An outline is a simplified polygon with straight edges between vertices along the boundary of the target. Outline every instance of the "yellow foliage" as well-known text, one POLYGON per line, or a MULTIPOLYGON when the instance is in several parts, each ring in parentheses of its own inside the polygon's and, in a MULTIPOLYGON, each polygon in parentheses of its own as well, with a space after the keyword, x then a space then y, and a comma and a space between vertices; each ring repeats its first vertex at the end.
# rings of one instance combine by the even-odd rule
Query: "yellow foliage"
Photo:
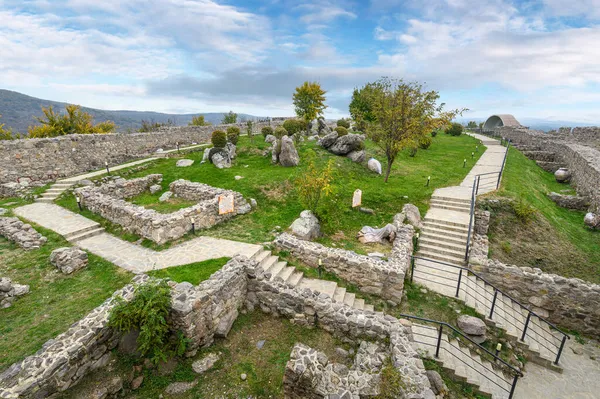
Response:
POLYGON ((310 162, 306 173, 296 179, 295 184, 300 201, 305 208, 311 210, 316 216, 318 213, 318 206, 321 198, 329 196, 333 191, 333 187, 332 183, 334 176, 333 160, 330 160, 325 168, 321 169, 317 168, 312 161, 310 162))
MULTIPOLYGON (((13 139, 12 132, 10 129, 4 129, 5 124, 0 123, 0 140, 11 140, 13 139)), ((0 116, 1 118, 1 114, 0 116)))
POLYGON ((30 138, 54 137, 71 134, 101 134, 110 133, 114 131, 116 127, 114 123, 110 121, 101 122, 95 125, 93 123, 93 117, 89 114, 82 111, 80 106, 74 105, 67 105, 65 114, 61 114, 54 111, 52 106, 47 108, 41 107, 44 114, 44 118, 35 118, 42 124, 38 126, 30 126, 28 130, 30 138))

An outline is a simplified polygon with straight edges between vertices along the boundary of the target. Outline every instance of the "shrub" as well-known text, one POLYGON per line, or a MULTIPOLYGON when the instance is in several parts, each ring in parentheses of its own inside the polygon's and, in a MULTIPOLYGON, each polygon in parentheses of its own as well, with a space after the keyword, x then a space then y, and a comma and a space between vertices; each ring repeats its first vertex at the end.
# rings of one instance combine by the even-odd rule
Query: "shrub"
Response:
POLYGON ((339 127, 343 127, 347 129, 350 129, 350 121, 346 119, 342 118, 337 121, 337 126, 339 127))
POLYGON ((200 115, 192 117, 192 121, 188 123, 188 126, 208 126, 212 124, 210 123, 205 121, 205 119, 204 115, 200 115))
POLYGON ((436 137, 438 133, 437 130, 435 130, 431 132, 431 136, 434 137, 436 137))
POLYGON ((418 150, 418 146, 416 145, 412 145, 414 146, 409 147, 409 156, 411 157, 415 157, 418 150))
POLYGON ((226 133, 220 130, 214 130, 212 134, 211 140, 214 147, 219 148, 224 148, 227 144, 227 137, 226 133))
POLYGON ((44 114, 44 118, 36 118, 41 125, 28 127, 28 133, 31 138, 54 137, 71 134, 103 134, 113 132, 116 128, 115 124, 110 121, 102 122, 94 125, 92 115, 82 111, 80 106, 74 105, 67 105, 65 109, 65 113, 55 112, 52 106, 47 108, 41 107, 44 114))
POLYGON ((262 136, 266 138, 267 135, 273 135, 274 132, 272 127, 270 126, 266 126, 261 129, 262 136))
POLYGON ((525 223, 529 222, 534 216, 536 211, 531 205, 521 198, 519 200, 511 202, 511 205, 515 214, 520 222, 525 223))
POLYGON ((342 126, 337 126, 335 129, 335 130, 338 134, 338 137, 340 137, 344 136, 348 134, 348 129, 342 126))
POLYGON ((236 146, 238 141, 240 133, 240 128, 236 126, 231 126, 227 128, 227 140, 236 146))
POLYGON ((418 144, 419 148, 423 149, 427 149, 431 146, 432 142, 432 138, 427 136, 424 136, 420 138, 418 144))
POLYGON ((305 131, 307 127, 307 124, 303 121, 299 119, 288 119, 284 121, 282 125, 290 136, 295 134, 298 133, 305 131))
POLYGON ((140 331, 137 341, 138 349, 143 356, 148 356, 156 364, 175 354, 182 355, 185 351, 187 342, 181 333, 175 340, 170 337, 170 329, 167 322, 171 303, 170 288, 165 280, 155 280, 142 285, 136 286, 133 299, 128 302, 121 297, 117 297, 115 306, 111 311, 109 317, 109 326, 121 332, 128 332, 134 330, 140 331))
POLYGON ((252 120, 248 120, 246 123, 246 129, 247 135, 252 141, 253 137, 253 130, 254 124, 252 120))
POLYGON ((279 126, 275 129, 274 133, 275 137, 279 139, 288 134, 288 132, 283 126, 279 126))
POLYGON ((463 126, 459 123, 454 123, 456 122, 452 123, 451 123, 450 127, 447 128, 445 132, 447 133, 445 134, 449 134, 452 136, 459 136, 461 135, 463 131, 463 126))
POLYGON ((304 208, 312 211, 315 215, 319 216, 318 211, 319 202, 322 198, 330 195, 333 191, 333 160, 330 160, 325 168, 321 169, 317 168, 312 161, 308 164, 307 172, 296 179, 295 184, 299 199, 304 208))

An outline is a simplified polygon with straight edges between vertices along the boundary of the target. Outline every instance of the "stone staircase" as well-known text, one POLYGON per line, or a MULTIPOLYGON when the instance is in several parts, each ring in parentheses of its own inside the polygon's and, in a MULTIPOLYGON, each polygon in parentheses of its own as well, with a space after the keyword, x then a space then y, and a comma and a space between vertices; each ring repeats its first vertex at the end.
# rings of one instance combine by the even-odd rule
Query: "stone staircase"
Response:
POLYGON ((412 332, 417 347, 423 355, 436 361, 448 372, 452 374, 454 378, 466 382, 475 388, 478 394, 488 395, 495 399, 505 399, 509 397, 514 378, 511 374, 505 374, 500 368, 494 367, 490 361, 486 360, 456 339, 449 339, 448 334, 442 333, 438 358, 435 357, 439 331, 436 327, 412 322, 412 332))
POLYGON ((65 191, 74 185, 76 183, 72 182, 57 181, 57 182, 53 184, 50 188, 43 193, 42 196, 36 199, 36 202, 41 202, 52 203, 57 198, 65 191))
POLYGON ((96 223, 95 225, 89 226, 73 232, 68 233, 64 235, 65 239, 71 243, 75 243, 82 240, 99 235, 105 232, 104 228, 100 224, 96 223))
POLYGON ((257 261, 264 271, 271 274, 271 280, 279 278, 291 286, 299 288, 308 288, 329 295, 336 302, 343 303, 356 309, 361 310, 374 311, 373 305, 365 303, 364 299, 356 298, 355 294, 346 291, 346 288, 338 286, 336 282, 324 280, 308 278, 294 267, 287 265, 287 262, 280 260, 278 256, 273 255, 271 251, 265 250, 257 252, 251 259, 257 261))

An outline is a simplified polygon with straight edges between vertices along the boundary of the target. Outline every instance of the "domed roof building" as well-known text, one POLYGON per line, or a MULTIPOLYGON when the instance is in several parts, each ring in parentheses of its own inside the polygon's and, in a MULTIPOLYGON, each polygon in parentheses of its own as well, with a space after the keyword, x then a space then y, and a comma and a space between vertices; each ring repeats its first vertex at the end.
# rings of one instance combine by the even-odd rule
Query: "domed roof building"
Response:
POLYGON ((508 126, 517 127, 521 125, 516 119, 513 115, 507 114, 500 114, 496 115, 493 115, 488 118, 484 124, 483 129, 486 130, 491 130, 499 127, 508 126))

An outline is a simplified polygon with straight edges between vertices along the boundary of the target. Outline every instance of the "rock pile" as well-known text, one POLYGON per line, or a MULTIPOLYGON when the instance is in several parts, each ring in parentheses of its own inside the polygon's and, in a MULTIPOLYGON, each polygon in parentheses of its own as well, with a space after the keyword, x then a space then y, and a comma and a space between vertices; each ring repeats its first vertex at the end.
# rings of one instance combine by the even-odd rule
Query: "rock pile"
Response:
POLYGON ((346 156, 355 162, 363 163, 366 158, 366 154, 364 150, 364 142, 365 138, 363 135, 355 134, 347 134, 340 137, 337 131, 332 133, 329 133, 318 141, 318 144, 332 153, 341 156, 346 156))
POLYGON ((0 234, 9 240, 14 242, 21 247, 27 250, 36 249, 40 248, 43 244, 47 242, 47 238, 38 233, 31 225, 23 223, 22 221, 15 217, 0 217, 0 234))
POLYGON ((60 270, 63 274, 70 274, 83 268, 88 265, 88 254, 84 251, 76 247, 62 247, 64 248, 59 248, 53 251, 50 256, 50 262, 60 270))
POLYGON ((273 135, 268 135, 265 140, 268 143, 272 144, 271 150, 272 164, 279 164, 285 167, 294 167, 299 165, 300 159, 292 138, 286 135, 282 136, 279 140, 273 135))
POLYGON ((553 192, 548 193, 549 198, 559 206, 564 208, 578 210, 586 210, 590 207, 590 202, 588 198, 583 197, 574 195, 565 195, 553 192))
POLYGON ((13 283, 11 279, 6 277, 2 277, 4 278, 0 278, 0 309, 9 308, 17 297, 22 296, 29 293, 29 285, 22 285, 13 283))

